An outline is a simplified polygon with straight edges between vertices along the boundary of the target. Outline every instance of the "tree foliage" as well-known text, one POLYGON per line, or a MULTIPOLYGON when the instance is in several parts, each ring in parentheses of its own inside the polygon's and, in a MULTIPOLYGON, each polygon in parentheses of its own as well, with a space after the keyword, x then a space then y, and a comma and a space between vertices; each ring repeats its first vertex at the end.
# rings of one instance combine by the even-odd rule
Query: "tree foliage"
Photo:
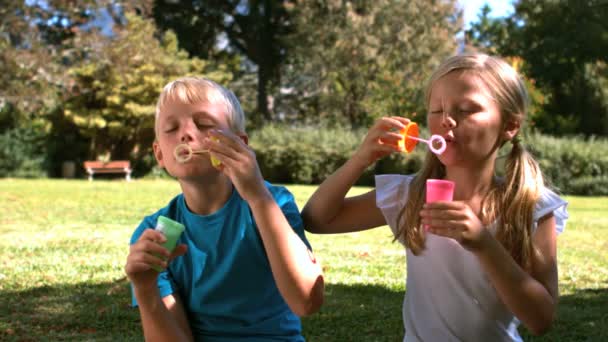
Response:
POLYGON ((477 37, 478 46, 491 45, 500 55, 519 56, 524 60, 524 71, 548 96, 543 115, 537 118, 536 126, 546 133, 583 133, 587 135, 608 135, 608 100, 606 99, 608 79, 606 65, 608 58, 608 4, 600 1, 540 0, 522 0, 515 3, 515 13, 510 17, 485 26, 479 25, 470 35, 477 37))
POLYGON ((91 139, 89 157, 105 155, 113 159, 129 159, 132 153, 148 153, 153 137, 153 126, 156 100, 163 86, 175 78, 187 75, 204 75, 221 83, 229 82, 232 75, 198 58, 190 58, 186 52, 178 49, 176 35, 168 31, 160 42, 155 37, 155 27, 152 21, 133 15, 126 15, 126 26, 117 29, 113 38, 104 40, 98 34, 82 35, 77 37, 73 43, 76 46, 87 46, 86 57, 72 66, 69 72, 73 82, 64 112, 65 119, 77 127, 83 136, 91 139))
MULTIPOLYGON (((261 123, 272 119, 272 107, 268 100, 269 95, 280 81, 280 69, 287 55, 287 48, 282 38, 292 30, 292 21, 286 7, 293 1, 289 0, 251 0, 247 1, 233 0, 221 0, 181 2, 172 2, 156 0, 154 10, 154 18, 161 29, 173 29, 178 35, 180 46, 195 56, 203 58, 218 57, 227 54, 238 54, 246 58, 245 71, 254 70, 257 75, 256 107, 250 119, 261 123), (223 51, 218 51, 218 45, 228 45, 223 51)), ((240 87, 239 91, 247 91, 244 87, 240 87)))
POLYGON ((285 114, 314 121, 321 119, 354 126, 367 126, 374 118, 384 115, 410 115, 414 112, 421 112, 424 108, 422 90, 432 70, 447 56, 456 53, 456 41, 455 36, 461 25, 460 15, 456 9, 456 1, 431 2, 422 0, 410 1, 349 1, 333 0, 329 1, 299 1, 294 8, 294 17, 298 26, 296 32, 290 36, 291 49, 290 62, 286 67, 282 94, 279 99, 285 114))

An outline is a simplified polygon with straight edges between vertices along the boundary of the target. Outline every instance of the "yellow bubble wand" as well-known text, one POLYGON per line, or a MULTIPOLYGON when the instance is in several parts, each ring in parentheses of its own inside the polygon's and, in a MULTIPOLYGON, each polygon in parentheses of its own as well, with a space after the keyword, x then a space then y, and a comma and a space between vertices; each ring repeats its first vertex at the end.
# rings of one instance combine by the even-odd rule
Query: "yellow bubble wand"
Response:
MULTIPOLYGON (((208 149, 194 150, 190 145, 186 144, 180 144, 175 147, 173 154, 175 158, 178 163, 185 163, 191 160, 194 155, 204 154, 210 152, 208 149)), ((211 162, 213 167, 217 167, 222 164, 218 159, 210 155, 211 162)), ((216 138, 215 141, 219 141, 216 138)))

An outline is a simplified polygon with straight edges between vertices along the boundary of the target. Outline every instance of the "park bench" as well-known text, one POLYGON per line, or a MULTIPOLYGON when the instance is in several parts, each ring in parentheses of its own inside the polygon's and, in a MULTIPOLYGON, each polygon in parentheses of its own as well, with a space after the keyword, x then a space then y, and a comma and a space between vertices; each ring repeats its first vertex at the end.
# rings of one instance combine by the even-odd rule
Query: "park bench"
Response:
POLYGON ((84 167, 88 174, 89 181, 93 181, 93 175, 101 173, 125 173, 125 179, 130 182, 131 178, 130 176, 132 171, 130 165, 130 161, 126 160, 119 160, 117 161, 110 161, 106 162, 100 161, 84 161, 84 167))

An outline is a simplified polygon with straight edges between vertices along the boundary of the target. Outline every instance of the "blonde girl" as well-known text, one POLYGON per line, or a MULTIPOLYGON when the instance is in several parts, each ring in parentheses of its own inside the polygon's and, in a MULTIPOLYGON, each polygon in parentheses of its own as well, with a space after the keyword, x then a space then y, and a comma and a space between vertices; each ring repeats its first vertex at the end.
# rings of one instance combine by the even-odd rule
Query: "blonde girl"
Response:
POLYGON ((413 175, 376 175, 376 189, 360 196, 345 198, 347 192, 366 168, 380 158, 399 151, 398 142, 402 137, 398 132, 410 121, 405 117, 385 117, 378 120, 370 129, 362 144, 345 164, 321 184, 305 206, 302 213, 307 231, 317 233, 341 233, 358 231, 388 225, 394 234, 394 238, 405 246, 407 258, 407 289, 403 305, 404 341, 521 341, 517 328, 522 323, 533 334, 542 334, 549 329, 555 317, 558 295, 558 278, 556 254, 556 235, 564 229, 567 218, 566 202, 545 186, 538 165, 520 142, 519 135, 527 110, 528 99, 525 87, 515 70, 500 58, 481 54, 452 56, 439 66, 429 81, 426 92, 427 122, 430 133, 444 136, 448 147, 442 155, 428 154, 421 170, 413 175), (455 182, 454 201, 425 204, 425 183, 427 179, 445 179, 455 182), (507 157, 504 177, 497 177, 496 165, 499 150, 506 142, 512 145, 507 157))

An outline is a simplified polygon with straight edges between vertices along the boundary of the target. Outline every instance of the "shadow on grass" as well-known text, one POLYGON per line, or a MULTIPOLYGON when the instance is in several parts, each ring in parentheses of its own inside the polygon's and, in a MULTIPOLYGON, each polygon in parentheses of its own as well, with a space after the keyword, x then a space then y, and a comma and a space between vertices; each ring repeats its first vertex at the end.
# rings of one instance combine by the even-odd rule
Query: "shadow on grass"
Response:
MULTIPOLYGON (((124 278, 113 282, 39 287, 24 291, 0 290, 0 341, 73 340, 82 341, 143 341, 138 311, 130 307, 130 292, 128 283, 124 278)), ((303 334, 309 342, 329 341, 401 341, 403 334, 401 311, 403 292, 376 285, 357 285, 327 284, 324 305, 319 313, 303 319, 303 334)), ((522 328, 522 335, 526 341, 608 341, 608 288, 600 289, 583 289, 560 298, 558 318, 550 332, 542 337, 531 336, 522 328)))
POLYGON ((403 337, 402 309, 403 291, 397 291, 378 285, 362 285, 326 284, 325 300, 320 312, 302 319, 303 333, 308 342, 343 341, 402 341, 403 337))
POLYGON ((561 296, 558 305, 558 314, 557 319, 552 328, 546 335, 539 337, 532 336, 522 329, 522 337, 527 341, 608 341, 608 287, 599 289, 580 289, 570 295, 561 296))
MULTIPOLYGON (((375 285, 346 285, 339 284, 327 286, 325 302, 320 312, 312 316, 303 319, 304 334, 309 342, 329 341, 401 341, 403 337, 403 325, 401 315, 401 307, 404 293, 400 291, 396 291, 375 285)), ((520 331, 525 341, 608 341, 608 288, 601 289, 582 289, 571 295, 561 296, 558 308, 558 316, 551 330, 545 335, 537 337, 531 335, 521 326, 520 331)))
POLYGON ((0 341, 52 341, 61 340, 84 341, 143 341, 138 311, 130 307, 130 289, 127 280, 123 278, 115 281, 96 284, 87 283, 39 287, 24 291, 0 291, 0 341))

